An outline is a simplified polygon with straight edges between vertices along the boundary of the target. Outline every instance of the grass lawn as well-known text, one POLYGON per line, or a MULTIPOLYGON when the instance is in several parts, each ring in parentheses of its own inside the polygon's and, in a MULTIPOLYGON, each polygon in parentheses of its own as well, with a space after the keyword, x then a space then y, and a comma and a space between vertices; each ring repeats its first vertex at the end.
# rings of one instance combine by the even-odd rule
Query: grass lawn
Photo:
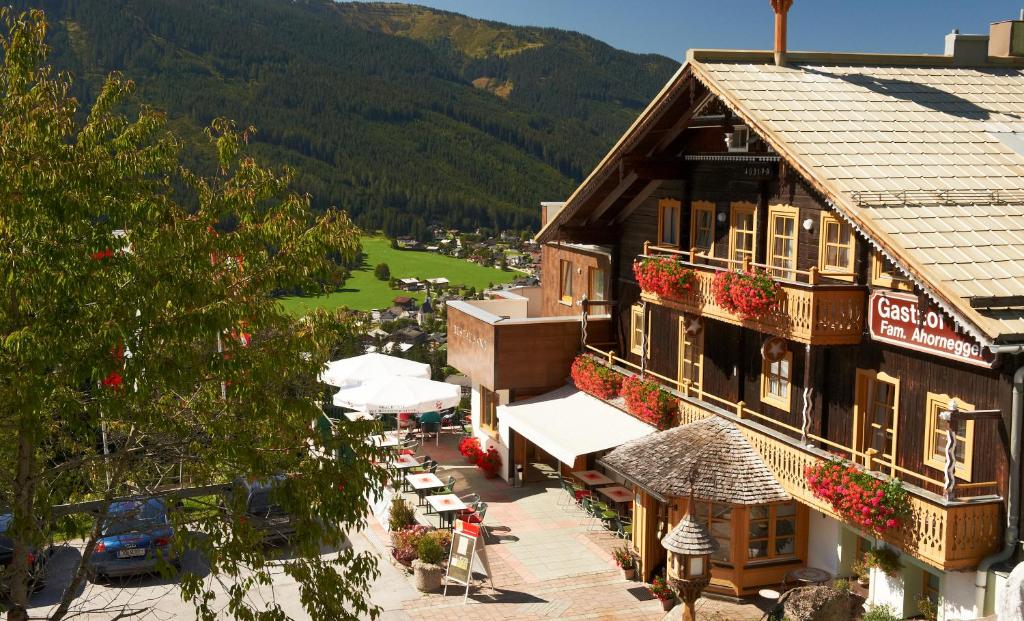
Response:
POLYGON ((393 298, 399 295, 408 295, 422 302, 423 292, 401 292, 390 289, 387 282, 376 279, 372 273, 376 265, 383 262, 388 264, 393 278, 417 277, 421 279, 441 277, 448 278, 452 286, 461 285, 474 287, 479 290, 491 284, 509 283, 520 273, 486 267, 467 261, 429 252, 397 250, 391 248, 389 240, 379 237, 363 237, 361 241, 364 254, 364 264, 354 271, 341 290, 327 295, 315 297, 293 297, 282 300, 282 304, 289 313, 300 315, 317 308, 334 309, 345 307, 355 310, 366 310, 389 307, 393 298))

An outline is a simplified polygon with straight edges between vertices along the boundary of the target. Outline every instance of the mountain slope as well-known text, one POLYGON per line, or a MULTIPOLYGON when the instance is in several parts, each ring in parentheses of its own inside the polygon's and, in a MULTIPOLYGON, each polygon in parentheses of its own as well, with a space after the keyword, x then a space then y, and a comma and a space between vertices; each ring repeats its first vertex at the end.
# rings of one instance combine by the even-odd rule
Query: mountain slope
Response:
MULTIPOLYGON (((254 150, 269 161, 297 169, 297 187, 314 195, 314 207, 342 206, 365 228, 383 228, 389 233, 421 233, 429 223, 468 227, 523 228, 537 226, 538 201, 565 198, 677 66, 668 58, 624 53, 583 35, 551 29, 515 27, 409 5, 381 4, 339 4, 326 0, 34 0, 50 15, 53 63, 77 76, 76 94, 88 105, 108 71, 120 70, 137 82, 142 99, 166 111, 179 132, 196 133, 216 116, 228 116, 242 125, 255 125, 254 150)), ((192 153, 194 161, 209 161, 203 153, 192 153)))

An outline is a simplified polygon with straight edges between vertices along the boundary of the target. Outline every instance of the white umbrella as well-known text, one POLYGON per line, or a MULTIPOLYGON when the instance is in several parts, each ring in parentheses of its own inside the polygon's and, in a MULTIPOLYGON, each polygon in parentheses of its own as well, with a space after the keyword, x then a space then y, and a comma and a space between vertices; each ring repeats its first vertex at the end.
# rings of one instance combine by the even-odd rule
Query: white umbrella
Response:
POLYGON ((334 405, 372 414, 391 413, 420 413, 441 410, 457 406, 461 398, 461 390, 459 386, 420 378, 408 377, 394 377, 384 379, 370 380, 358 385, 342 388, 333 398, 334 405))
POLYGON ((430 365, 378 353, 369 353, 364 355, 328 362, 318 379, 323 383, 339 387, 355 385, 371 380, 387 378, 398 376, 430 379, 431 375, 430 365))

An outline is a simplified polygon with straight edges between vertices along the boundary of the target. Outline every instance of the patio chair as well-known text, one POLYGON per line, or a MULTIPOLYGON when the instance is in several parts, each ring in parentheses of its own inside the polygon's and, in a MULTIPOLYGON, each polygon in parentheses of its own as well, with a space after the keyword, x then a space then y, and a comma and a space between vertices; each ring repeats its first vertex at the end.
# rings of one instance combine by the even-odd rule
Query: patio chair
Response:
POLYGON ((480 496, 476 493, 472 493, 459 497, 462 502, 468 505, 473 505, 480 501, 480 496))
POLYGON ((423 473, 428 471, 431 464, 432 460, 430 456, 425 454, 422 461, 421 460, 420 465, 409 468, 410 473, 423 473))
POLYGON ((415 448, 418 443, 416 439, 412 438, 408 438, 401 441, 398 446, 398 454, 403 455, 415 455, 415 448))
POLYGON ((450 475, 447 480, 445 487, 442 488, 436 493, 441 494, 454 494, 454 487, 456 480, 455 476, 450 475))
POLYGON ((618 521, 619 517, 618 513, 613 510, 609 509, 602 512, 598 517, 601 521, 606 529, 614 533, 617 529, 616 525, 618 521))
POLYGON ((620 516, 617 521, 618 522, 616 532, 619 537, 625 540, 632 540, 632 522, 630 517, 624 517, 620 516))
POLYGON ((464 500, 462 501, 470 506, 466 508, 457 512, 456 517, 465 521, 470 515, 475 514, 484 503, 478 499, 478 500, 471 502, 464 500))
POLYGON ((477 510, 473 513, 467 516, 464 520, 468 523, 479 525, 481 532, 485 538, 487 534, 486 526, 483 524, 488 507, 487 503, 479 503, 477 510))
POLYGON ((558 505, 563 508, 575 502, 575 495, 574 490, 569 482, 565 478, 559 477, 561 488, 564 494, 559 498, 558 505))
POLYGON ((587 512, 589 517, 588 526, 588 530, 592 530, 596 522, 601 519, 602 515, 610 509, 605 503, 595 500, 592 498, 587 512))

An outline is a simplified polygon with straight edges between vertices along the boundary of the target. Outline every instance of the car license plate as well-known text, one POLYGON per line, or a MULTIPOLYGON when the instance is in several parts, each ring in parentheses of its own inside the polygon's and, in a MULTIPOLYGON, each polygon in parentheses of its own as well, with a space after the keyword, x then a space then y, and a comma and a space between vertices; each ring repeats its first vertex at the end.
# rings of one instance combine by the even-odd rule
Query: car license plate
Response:
POLYGON ((146 556, 146 548, 133 548, 131 549, 122 549, 117 552, 117 558, 128 558, 146 556))

